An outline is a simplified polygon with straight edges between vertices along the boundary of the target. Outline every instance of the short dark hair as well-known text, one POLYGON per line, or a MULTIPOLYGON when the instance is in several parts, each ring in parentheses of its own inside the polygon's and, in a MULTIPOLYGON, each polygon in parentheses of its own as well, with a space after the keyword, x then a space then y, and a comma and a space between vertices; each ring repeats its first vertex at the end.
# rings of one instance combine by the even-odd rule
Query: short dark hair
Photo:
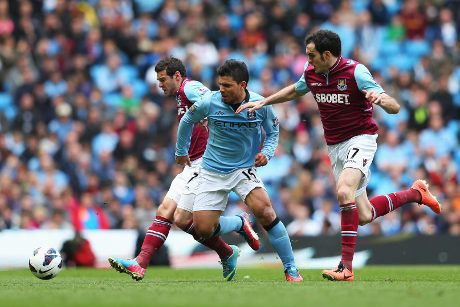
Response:
POLYGON ((226 61, 217 69, 218 76, 230 76, 238 83, 242 83, 240 82, 244 81, 248 84, 249 78, 249 74, 248 69, 245 63, 241 61, 233 60, 235 59, 231 59, 226 61))
POLYGON ((306 45, 312 42, 315 44, 315 48, 321 54, 326 51, 330 51, 333 56, 338 57, 341 53, 341 41, 339 35, 331 31, 327 30, 320 30, 307 36, 305 40, 306 45))
POLYGON ((157 73, 161 71, 166 70, 166 74, 171 77, 173 77, 176 71, 179 71, 182 77, 186 77, 186 70, 185 66, 182 61, 177 58, 169 56, 169 57, 164 58, 157 63, 155 67, 155 72, 158 72, 157 73))

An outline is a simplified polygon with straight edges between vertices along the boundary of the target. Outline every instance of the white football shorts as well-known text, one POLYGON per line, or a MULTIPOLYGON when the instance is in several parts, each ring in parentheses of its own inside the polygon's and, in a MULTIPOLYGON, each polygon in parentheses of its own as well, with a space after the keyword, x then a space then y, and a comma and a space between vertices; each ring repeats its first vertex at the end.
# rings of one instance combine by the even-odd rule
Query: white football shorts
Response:
POLYGON ((350 139, 337 144, 328 146, 328 151, 332 166, 332 168, 336 183, 337 183, 342 171, 346 168, 353 168, 361 170, 363 176, 356 192, 356 197, 360 196, 365 191, 371 176, 370 166, 374 158, 377 148, 377 134, 372 135, 366 134, 353 137, 350 139))
POLYGON ((198 175, 199 169, 202 161, 202 157, 191 162, 192 167, 186 166, 184 167, 183 171, 176 176, 171 183, 170 187, 165 197, 174 200, 178 205, 186 186, 187 182, 193 177, 198 175))
POLYGON ((218 211, 224 211, 227 205, 229 192, 233 191, 244 201, 249 193, 256 188, 260 187, 265 189, 264 185, 257 173, 255 167, 243 168, 227 174, 223 174, 210 171, 200 167, 198 176, 190 181, 186 186, 182 197, 179 203, 178 207, 190 212, 207 210, 218 211))

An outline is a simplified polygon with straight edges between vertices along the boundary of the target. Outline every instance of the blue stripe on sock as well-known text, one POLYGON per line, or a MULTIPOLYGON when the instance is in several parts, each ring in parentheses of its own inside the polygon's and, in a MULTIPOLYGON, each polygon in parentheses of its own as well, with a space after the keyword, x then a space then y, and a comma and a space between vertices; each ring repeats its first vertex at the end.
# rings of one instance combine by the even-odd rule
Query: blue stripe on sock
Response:
POLYGON ((145 234, 148 235, 156 237, 161 239, 161 240, 165 241, 165 238, 155 234, 149 233, 145 234))

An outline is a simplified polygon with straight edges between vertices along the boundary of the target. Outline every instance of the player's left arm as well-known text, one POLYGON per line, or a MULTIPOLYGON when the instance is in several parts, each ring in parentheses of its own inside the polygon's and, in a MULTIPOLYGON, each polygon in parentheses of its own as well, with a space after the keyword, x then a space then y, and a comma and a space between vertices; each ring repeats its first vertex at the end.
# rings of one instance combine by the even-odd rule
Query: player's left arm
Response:
MULTIPOLYGON (((187 165, 191 166, 189 157, 188 156, 188 152, 190 145, 193 128, 194 123, 198 122, 207 116, 210 101, 209 101, 208 97, 204 97, 199 101, 198 101, 192 105, 189 110, 185 113, 180 122, 177 133, 177 139, 176 144, 175 157, 176 163, 183 165, 187 165)), ((211 96, 210 92, 207 96, 211 96)))
POLYGON ((374 80, 371 74, 367 68, 363 64, 358 64, 355 69, 355 77, 359 90, 361 90, 367 100, 371 103, 379 106, 383 108, 387 113, 391 114, 395 114, 399 112, 400 106, 398 102, 392 97, 384 92, 383 88, 374 80))
POLYGON ((278 144, 279 136, 279 121, 272 107, 273 106, 266 106, 262 109, 265 113, 265 116, 262 126, 266 134, 263 146, 260 153, 257 154, 255 158, 255 167, 266 165, 273 156, 276 148, 278 144))

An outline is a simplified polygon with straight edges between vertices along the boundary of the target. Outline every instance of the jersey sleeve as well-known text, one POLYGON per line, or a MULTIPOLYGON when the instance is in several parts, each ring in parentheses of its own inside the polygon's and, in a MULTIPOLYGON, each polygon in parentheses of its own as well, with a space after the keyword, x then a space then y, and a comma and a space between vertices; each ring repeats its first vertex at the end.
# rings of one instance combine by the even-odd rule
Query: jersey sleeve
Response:
POLYGON ((200 82, 196 81, 191 81, 187 83, 186 83, 184 87, 184 92, 187 98, 190 102, 195 103, 201 99, 206 93, 210 92, 210 90, 200 82))
POLYGON ((272 106, 267 106, 265 111, 266 115, 262 125, 266 134, 263 146, 261 151, 269 160, 273 157, 276 148, 278 144, 279 134, 279 121, 274 111, 272 106))
POLYGON ((306 94, 306 93, 310 92, 310 90, 307 85, 306 83, 305 76, 305 71, 307 68, 309 64, 309 62, 307 61, 304 67, 304 72, 300 78, 296 83, 295 86, 295 90, 300 93, 306 94))
POLYGON ((179 124, 177 135, 176 147, 175 154, 177 156, 187 156, 190 145, 191 137, 193 130, 194 123, 197 123, 208 115, 212 93, 208 92, 208 94, 204 95, 200 100, 194 103, 184 115, 181 120, 179 124))
POLYGON ((366 90, 367 91, 374 90, 379 93, 380 93, 384 92, 383 88, 374 80, 371 74, 367 68, 362 64, 358 64, 355 69, 354 74, 356 81, 358 87, 360 91, 366 90))

